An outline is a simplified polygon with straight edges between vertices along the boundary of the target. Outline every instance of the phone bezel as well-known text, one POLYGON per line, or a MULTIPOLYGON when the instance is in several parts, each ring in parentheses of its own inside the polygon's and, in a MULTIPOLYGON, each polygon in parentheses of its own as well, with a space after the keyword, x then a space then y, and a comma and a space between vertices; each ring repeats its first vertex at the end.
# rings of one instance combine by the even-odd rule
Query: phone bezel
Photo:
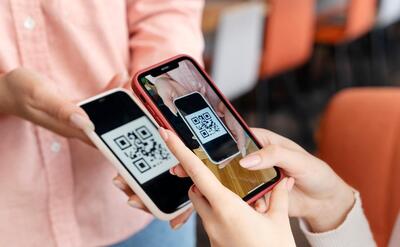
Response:
MULTIPOLYGON (((172 68, 182 60, 189 60, 195 67, 203 77, 212 89, 231 112, 252 140, 253 140, 259 149, 263 147, 251 131, 248 126, 240 115, 226 97, 223 95, 209 76, 199 64, 190 56, 183 54, 182 55, 178 55, 142 70, 138 71, 132 79, 131 82, 131 86, 134 91, 139 97, 151 114, 153 114, 157 121, 161 126, 169 129, 175 132, 174 128, 169 123, 157 106, 149 94, 147 90, 145 90, 140 82, 140 78, 144 77, 147 75, 157 76, 157 74, 165 73, 166 68, 172 68)), ((254 189, 242 199, 250 204, 272 189, 274 185, 280 181, 283 177, 281 170, 277 167, 274 167, 276 173, 276 177, 262 184, 254 189)))
MULTIPOLYGON (((154 216, 162 220, 170 220, 176 217, 184 212, 191 207, 191 203, 189 199, 185 202, 180 205, 174 212, 169 213, 162 211, 146 192, 141 185, 133 175, 128 170, 104 142, 98 134, 94 131, 85 130, 85 133, 94 144, 106 157, 113 165, 117 169, 118 173, 122 176, 135 193, 137 194, 144 204, 154 216)), ((128 95, 132 100, 143 112, 153 124, 157 127, 159 126, 151 114, 149 114, 147 110, 138 99, 135 98, 132 93, 122 88, 117 88, 102 93, 87 99, 79 103, 78 102, 78 107, 91 102, 96 101, 107 96, 118 92, 122 92, 128 95)))

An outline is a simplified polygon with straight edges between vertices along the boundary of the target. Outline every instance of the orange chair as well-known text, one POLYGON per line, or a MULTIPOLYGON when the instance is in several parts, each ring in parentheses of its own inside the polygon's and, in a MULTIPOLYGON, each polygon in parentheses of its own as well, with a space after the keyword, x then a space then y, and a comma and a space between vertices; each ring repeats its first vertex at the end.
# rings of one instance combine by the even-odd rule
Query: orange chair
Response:
MULTIPOLYGON (((315 5, 315 0, 267 0, 268 10, 264 33, 263 50, 261 55, 260 68, 260 83, 257 92, 257 103, 261 118, 261 125, 266 126, 266 118, 265 113, 268 113, 269 79, 289 71, 293 70, 307 62, 311 55, 313 50, 315 21, 315 15, 314 11, 315 5)), ((302 138, 308 143, 313 143, 310 139, 311 133, 308 123, 303 119, 307 118, 306 113, 306 109, 299 109, 303 102, 299 97, 296 78, 289 76, 292 74, 286 74, 282 81, 289 95, 295 113, 298 119, 302 119, 300 123, 303 134, 302 138)))
POLYGON ((343 178, 361 193, 364 209, 379 247, 387 246, 393 226, 400 209, 400 114, 400 88, 384 89, 365 89, 345 90, 338 94, 329 105, 321 123, 320 129, 318 133, 319 156, 329 164, 343 178))
POLYGON ((308 60, 312 53, 313 47, 314 28, 315 22, 314 14, 315 0, 267 0, 268 8, 268 15, 265 26, 264 47, 261 57, 260 74, 260 78, 271 77, 300 66, 308 60))
POLYGON ((375 22, 375 18, 377 5, 377 0, 348 0, 349 2, 347 6, 343 9, 345 20, 339 23, 335 20, 332 22, 328 20, 332 19, 337 19, 335 15, 339 15, 342 14, 340 10, 336 13, 329 13, 328 16, 319 16, 317 19, 317 24, 315 36, 316 42, 320 44, 328 44, 333 45, 345 42, 349 42, 363 35, 372 29, 375 22))
MULTIPOLYGON (((340 89, 354 85, 352 71, 352 67, 347 44, 361 37, 374 27, 377 5, 377 0, 348 0, 344 4, 344 6, 340 5, 329 10, 329 9, 317 14, 317 22, 315 36, 315 40, 317 44, 334 46, 334 51, 336 72, 336 80, 335 80, 337 89, 340 89)), ((370 78, 368 77, 363 79, 367 83, 371 83, 370 78)))

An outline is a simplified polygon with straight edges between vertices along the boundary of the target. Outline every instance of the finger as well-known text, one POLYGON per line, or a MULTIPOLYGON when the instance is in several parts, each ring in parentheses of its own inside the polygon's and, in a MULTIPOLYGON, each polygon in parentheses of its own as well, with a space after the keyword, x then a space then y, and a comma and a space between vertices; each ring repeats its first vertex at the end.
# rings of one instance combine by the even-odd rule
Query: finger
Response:
POLYGON ((127 202, 128 204, 129 205, 134 208, 143 210, 143 211, 147 212, 151 213, 150 212, 147 208, 143 203, 141 199, 135 194, 134 194, 130 196, 127 202))
POLYGON ((127 183, 126 182, 122 177, 122 176, 118 174, 117 176, 113 178, 113 181, 114 185, 124 192, 128 197, 132 196, 134 193, 127 183))
POLYGON ((220 117, 224 117, 225 115, 225 106, 223 102, 220 102, 217 107, 217 110, 216 111, 218 116, 220 117))
POLYGON ((269 199, 270 195, 270 193, 267 193, 262 197, 257 200, 254 204, 254 209, 258 212, 263 214, 267 212, 269 199))
POLYGON ((175 218, 170 221, 170 225, 172 229, 176 230, 180 228, 183 224, 184 225, 191 215, 193 211, 193 207, 191 207, 184 212, 175 218))
POLYGON ((284 178, 274 187, 271 193, 269 209, 266 215, 269 216, 281 216, 288 217, 289 199, 289 191, 293 185, 293 180, 293 178, 289 178, 284 178), (292 181, 288 182, 290 180, 288 179, 292 180, 292 181))
POLYGON ((214 175, 194 153, 186 147, 178 137, 172 132, 161 127, 160 127, 159 131, 161 136, 166 143, 168 147, 175 156, 180 162, 180 164, 191 178, 194 183, 208 200, 212 204, 216 203, 220 203, 220 197, 226 195, 227 190, 217 179, 214 175))
POLYGON ((200 191, 194 184, 190 189, 189 192, 189 197, 195 209, 204 222, 208 222, 209 220, 213 218, 212 208, 207 200, 200 191))
POLYGON ((257 151, 250 154, 241 160, 240 161, 241 166, 250 170, 256 170, 270 168, 276 166, 284 169, 287 175, 295 177, 300 174, 307 170, 308 165, 312 163, 311 156, 306 153, 291 150, 281 146, 277 145, 269 145, 260 150, 257 151))
POLYGON ((280 145, 285 147, 289 149, 300 151, 305 151, 302 147, 297 144, 289 139, 279 135, 271 131, 265 129, 257 128, 251 128, 251 130, 256 137, 262 146, 273 145, 280 145))
POLYGON ((62 93, 58 93, 54 86, 56 84, 49 82, 47 78, 40 75, 33 71, 25 69, 19 69, 10 75, 9 80, 14 81, 23 81, 28 82, 24 89, 27 96, 27 102, 30 107, 46 113, 52 117, 61 121, 68 125, 71 124, 75 127, 85 129, 85 128, 94 129, 93 125, 88 118, 82 109, 70 101, 66 100, 62 93))
POLYGON ((188 175, 184 169, 181 165, 178 165, 170 168, 170 173, 173 175, 175 175, 182 178, 187 177, 188 177, 188 175))
POLYGON ((34 100, 31 104, 35 109, 42 111, 48 114, 54 118, 68 125, 78 129, 85 130, 94 130, 94 125, 90 120, 85 112, 78 106, 71 101, 61 97, 58 93, 50 90, 42 90, 37 93, 34 100))
POLYGON ((28 118, 34 123, 52 131, 62 136, 66 137, 75 138, 79 139, 89 145, 93 146, 93 144, 86 135, 80 130, 72 127, 64 123, 59 121, 46 113, 43 112, 33 108, 28 107, 27 110, 28 118))
POLYGON ((177 96, 172 96, 170 97, 165 100, 164 99, 164 103, 170 110, 174 115, 177 115, 177 110, 174 103, 173 104, 173 99, 177 96))

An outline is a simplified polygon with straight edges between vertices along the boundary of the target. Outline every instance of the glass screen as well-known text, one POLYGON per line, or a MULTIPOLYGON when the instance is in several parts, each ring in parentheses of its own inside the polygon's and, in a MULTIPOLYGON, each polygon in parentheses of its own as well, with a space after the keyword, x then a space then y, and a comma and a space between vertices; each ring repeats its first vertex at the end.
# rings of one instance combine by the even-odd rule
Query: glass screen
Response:
POLYGON ((242 123, 238 120, 230 105, 223 99, 215 87, 207 78, 202 70, 190 58, 182 57, 139 75, 139 83, 184 142, 205 164, 225 186, 246 200, 265 188, 279 178, 279 171, 274 168, 256 171, 250 171, 241 167, 238 162, 244 156, 261 148, 242 123))
POLYGON ((187 193, 193 182, 187 178, 184 179, 171 175, 168 170, 178 162, 162 140, 155 125, 145 114, 142 110, 131 98, 127 93, 118 91, 101 98, 87 103, 81 106, 85 111, 94 124, 96 133, 108 147, 125 168, 139 184, 160 210, 166 213, 171 213, 190 202, 187 193))

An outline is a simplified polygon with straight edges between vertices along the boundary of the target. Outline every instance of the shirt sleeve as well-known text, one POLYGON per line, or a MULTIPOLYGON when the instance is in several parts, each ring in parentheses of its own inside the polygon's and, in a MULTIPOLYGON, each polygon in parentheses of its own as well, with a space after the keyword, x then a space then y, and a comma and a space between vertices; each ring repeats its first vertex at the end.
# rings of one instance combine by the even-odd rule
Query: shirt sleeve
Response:
POLYGON ((345 221, 341 225, 335 229, 327 232, 319 233, 312 233, 309 228, 307 224, 304 220, 300 219, 300 228, 309 242, 313 247, 340 247, 344 246, 349 247, 356 247, 360 246, 367 247, 375 247, 376 245, 374 240, 367 220, 363 211, 360 196, 358 192, 355 192, 355 203, 353 207, 346 217, 345 221))
POLYGON ((128 9, 127 14, 129 33, 129 41, 131 60, 130 69, 130 73, 134 74, 139 70, 147 67, 166 59, 179 54, 186 54, 191 56, 202 64, 202 55, 204 44, 201 28, 202 13, 204 4, 203 0, 128 0, 127 5, 128 9))

